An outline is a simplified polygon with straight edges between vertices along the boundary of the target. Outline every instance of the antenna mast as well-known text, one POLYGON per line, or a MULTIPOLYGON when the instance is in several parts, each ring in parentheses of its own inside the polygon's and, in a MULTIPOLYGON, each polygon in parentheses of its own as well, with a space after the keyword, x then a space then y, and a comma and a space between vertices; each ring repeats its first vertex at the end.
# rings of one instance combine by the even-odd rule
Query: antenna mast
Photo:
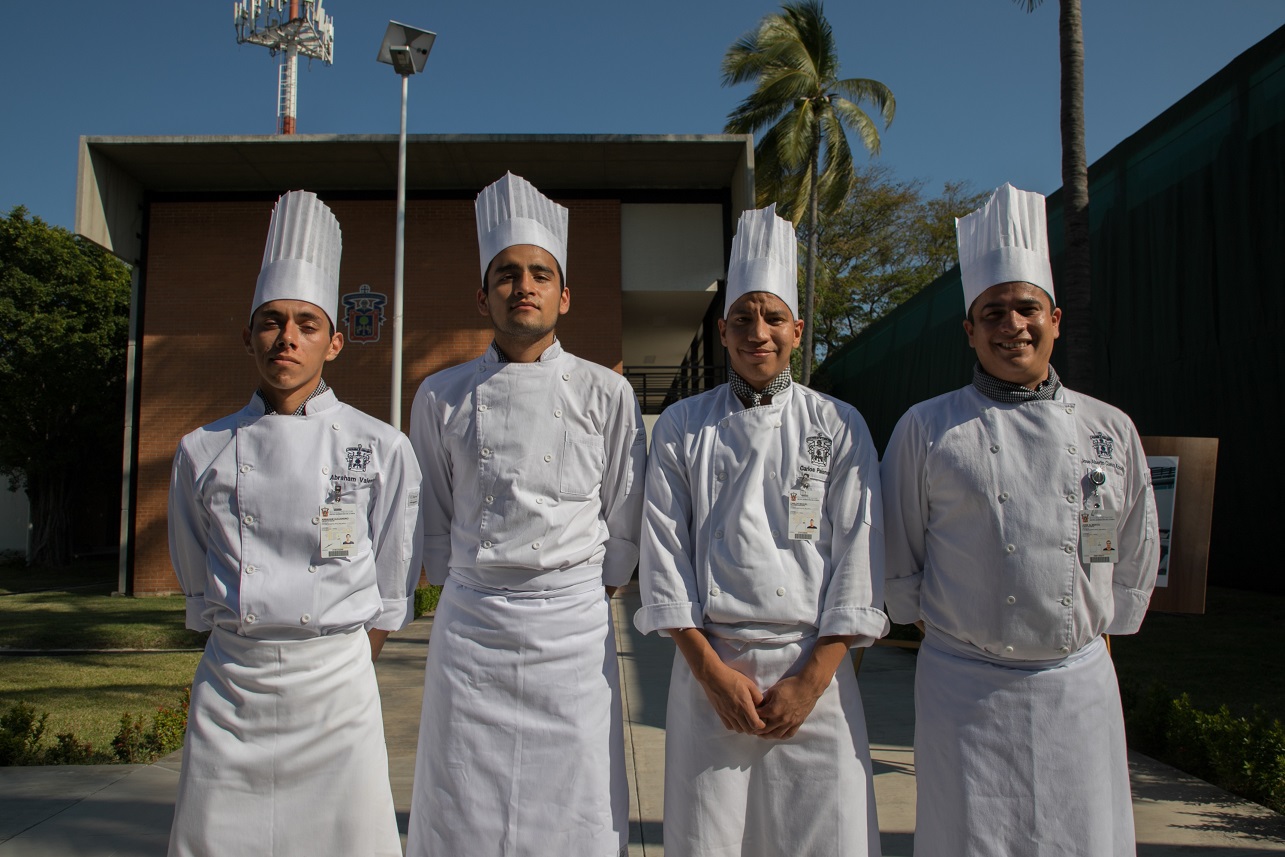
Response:
POLYGON ((277 131, 281 134, 294 134, 296 130, 297 100, 297 64, 299 56, 322 60, 327 66, 333 62, 334 20, 322 10, 322 0, 240 0, 234 4, 234 21, 238 44, 250 43, 267 47, 273 56, 281 54, 278 96, 277 131))

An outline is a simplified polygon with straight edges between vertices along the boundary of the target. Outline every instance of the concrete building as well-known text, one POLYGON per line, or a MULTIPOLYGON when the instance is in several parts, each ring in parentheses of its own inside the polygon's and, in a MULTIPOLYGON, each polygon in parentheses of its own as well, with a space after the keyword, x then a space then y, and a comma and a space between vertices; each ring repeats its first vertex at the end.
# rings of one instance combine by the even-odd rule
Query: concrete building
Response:
MULTIPOLYGON (((349 344, 325 377, 344 401, 387 420, 391 398, 391 330, 397 136, 304 135, 287 137, 84 137, 80 145, 76 231, 134 266, 130 351, 121 500, 120 591, 142 595, 177 591, 167 549, 166 499, 172 454, 181 435, 245 404, 258 381, 241 343, 272 205, 285 190, 303 188, 317 192, 333 209, 343 229, 339 327, 349 344)), ((479 279, 473 201, 478 191, 510 169, 571 210, 567 280, 574 300, 559 335, 570 351, 623 372, 634 381, 646 410, 657 412, 665 399, 721 381, 722 350, 714 327, 726 257, 736 219, 753 201, 752 138, 745 136, 442 136, 415 136, 408 140, 402 423, 405 430, 414 393, 424 376, 478 355, 490 341, 489 324, 475 309, 479 279)))

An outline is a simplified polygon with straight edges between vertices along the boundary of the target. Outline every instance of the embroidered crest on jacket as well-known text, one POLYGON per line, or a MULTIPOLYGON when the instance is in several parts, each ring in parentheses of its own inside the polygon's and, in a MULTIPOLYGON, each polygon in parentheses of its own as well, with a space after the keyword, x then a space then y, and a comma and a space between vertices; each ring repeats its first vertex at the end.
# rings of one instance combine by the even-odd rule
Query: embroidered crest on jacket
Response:
POLYGON ((821 467, 827 466, 831 455, 832 445, 832 438, 821 435, 807 437, 806 441, 808 454, 812 464, 821 467))
POLYGON ((348 470, 353 471, 365 472, 368 464, 373 453, 373 447, 365 447, 360 444, 345 449, 348 470))
POLYGON ((1100 432, 1090 435, 1090 441, 1095 453, 1102 458, 1111 458, 1114 446, 1114 439, 1100 432))

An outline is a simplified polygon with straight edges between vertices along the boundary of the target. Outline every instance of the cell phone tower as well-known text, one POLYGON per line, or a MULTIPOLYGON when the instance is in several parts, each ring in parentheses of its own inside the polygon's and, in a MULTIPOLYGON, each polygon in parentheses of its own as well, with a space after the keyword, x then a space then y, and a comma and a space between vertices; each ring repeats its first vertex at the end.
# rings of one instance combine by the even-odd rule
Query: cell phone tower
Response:
POLYGON ((278 84, 277 132, 281 134, 294 134, 296 130, 297 102, 297 68, 299 56, 322 60, 327 66, 333 62, 334 20, 322 10, 322 0, 241 0, 234 4, 234 21, 238 44, 250 43, 267 47, 273 56, 281 55, 278 84))

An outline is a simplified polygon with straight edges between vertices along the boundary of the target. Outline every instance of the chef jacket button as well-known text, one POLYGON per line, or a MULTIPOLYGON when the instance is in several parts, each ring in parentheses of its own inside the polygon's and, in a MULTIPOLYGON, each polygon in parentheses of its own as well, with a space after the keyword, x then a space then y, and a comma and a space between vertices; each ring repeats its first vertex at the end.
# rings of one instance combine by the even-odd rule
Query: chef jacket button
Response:
POLYGON ((312 517, 312 522, 315 526, 316 525, 320 523, 320 518, 316 516, 312 517))
POLYGON ((245 473, 249 472, 253 468, 248 464, 243 464, 240 468, 240 472, 245 473))
POLYGON ((314 564, 309 564, 308 569, 309 573, 316 573, 318 567, 314 564))
POLYGON ((721 590, 718 586, 714 586, 710 589, 709 593, 711 597, 716 597, 721 594, 721 590))
POLYGON ((239 423, 239 427, 242 428, 247 428, 251 425, 249 421, 240 421, 239 423))
POLYGON ((771 479, 776 479, 778 474, 774 471, 770 472, 769 471, 768 478, 771 479))
POLYGON ((330 471, 329 467, 324 465, 321 469, 321 471, 324 475, 328 475, 330 471))
POLYGON ((1015 604, 1017 600, 1015 596, 1010 595, 1006 599, 1006 603, 1010 605, 1015 604))
POLYGON ((1066 496, 1067 501, 1070 503, 1076 502, 1076 496, 1069 492, 1066 496))
POLYGON ((1069 446, 1068 449, 1068 453, 1070 454, 1074 454, 1077 452, 1077 448, 1074 446, 1069 446))
POLYGON ((993 453, 997 453, 999 450, 999 446, 997 444, 990 446, 990 451, 993 453))
POLYGON ((477 407, 480 412, 484 412, 488 410, 488 406, 486 404, 482 404, 477 407))
POLYGON ((244 524, 249 525, 253 523, 254 519, 252 515, 247 514, 242 519, 244 524))
POLYGON ((256 567, 252 565, 245 566, 245 572, 247 575, 251 575, 258 571, 256 567))
POLYGON ((480 450, 481 457, 485 458, 490 457, 492 451, 488 448, 485 447, 480 450))
POLYGON ((484 540, 481 544, 482 547, 489 550, 492 546, 492 542, 489 540, 484 540))
POLYGON ((539 549, 541 545, 541 543, 537 541, 537 542, 532 543, 531 547, 533 548, 531 549, 539 549))
POLYGON ((536 503, 539 504, 543 504, 545 499, 541 497, 537 497, 536 499, 536 503))
POLYGON ((721 471, 716 474, 716 479, 721 482, 726 480, 726 472, 721 471))
POLYGON ((998 497, 998 498, 1002 503, 1008 500, 1010 496, 1008 492, 1001 492, 998 497))
POLYGON ((486 371, 486 367, 481 365, 480 364, 477 371, 482 372, 486 371))
POLYGON ((1071 545, 1064 545, 1064 551, 1069 554, 1074 553, 1074 547, 1071 545))
POLYGON ((1073 414, 1074 410, 1074 408, 1069 406, 1065 409, 1067 414, 1073 414))
POLYGON ((485 498, 485 503, 488 505, 492 504, 494 500, 494 495, 487 495, 485 498))
POLYGON ((252 624, 257 621, 257 617, 252 613, 245 615, 245 622, 248 624, 252 624))
POLYGON ((722 530, 716 530, 714 534, 716 539, 722 539, 724 534, 722 530))
POLYGON ((1015 649, 1011 646, 1005 646, 1003 650, 1005 654, 1012 654, 1015 649))
POLYGON ((340 425, 337 423, 332 423, 331 426, 332 430, 338 431, 340 429, 340 425))
POLYGON ((544 461, 547 462, 551 462, 552 458, 552 454, 546 454, 544 457, 544 461))
POLYGON ((304 613, 300 618, 300 622, 305 625, 309 623, 312 618, 310 614, 304 613))
POLYGON ((1063 654, 1069 654, 1070 650, 1069 646, 1063 646, 1058 650, 1063 654))
POLYGON ((555 418, 561 418, 562 414, 562 410, 560 409, 556 409, 555 408, 554 413, 555 418))
POLYGON ((571 375, 569 374, 571 373, 563 373, 561 378, 565 381, 570 380, 571 375))
POLYGON ((1062 598, 1061 602, 1063 606, 1071 606, 1074 600, 1068 596, 1062 598))
POLYGON ((1005 546, 1005 551, 1010 554, 1015 553, 1016 549, 1015 545, 1009 544, 1005 546))
POLYGON ((776 528, 772 529, 771 534, 774 539, 779 537, 779 532, 776 528))
POLYGON ((786 593, 786 589, 783 587, 778 587, 776 590, 776 594, 779 596, 784 596, 786 593))

